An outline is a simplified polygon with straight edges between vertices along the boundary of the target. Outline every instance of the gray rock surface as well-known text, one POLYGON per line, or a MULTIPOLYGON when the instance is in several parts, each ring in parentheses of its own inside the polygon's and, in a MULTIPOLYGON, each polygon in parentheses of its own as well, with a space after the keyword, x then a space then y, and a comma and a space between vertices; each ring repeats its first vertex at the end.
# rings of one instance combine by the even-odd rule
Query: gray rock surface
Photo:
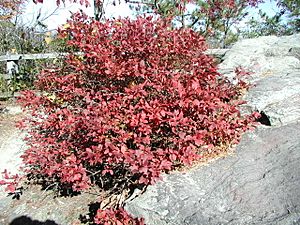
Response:
POLYGON ((252 73, 248 80, 254 85, 244 97, 248 102, 243 111, 263 111, 269 118, 271 126, 260 125, 255 131, 246 133, 243 137, 234 154, 215 161, 209 164, 184 173, 176 173, 165 175, 163 180, 154 185, 149 187, 145 193, 127 203, 126 208, 132 215, 145 218, 147 225, 242 225, 246 224, 269 225, 300 225, 300 61, 299 56, 300 34, 282 37, 262 37, 255 39, 239 41, 225 56, 220 68, 220 72, 234 80, 233 70, 240 65, 252 73))
POLYGON ((232 49, 226 53, 223 63, 220 66, 220 72, 232 79, 236 76, 233 72, 236 67, 241 67, 252 73, 248 80, 255 86, 248 92, 244 99, 248 102, 247 107, 248 111, 263 111, 269 118, 272 126, 279 126, 293 122, 299 121, 300 115, 299 99, 300 95, 300 34, 281 37, 270 36, 243 40, 234 45, 232 49))

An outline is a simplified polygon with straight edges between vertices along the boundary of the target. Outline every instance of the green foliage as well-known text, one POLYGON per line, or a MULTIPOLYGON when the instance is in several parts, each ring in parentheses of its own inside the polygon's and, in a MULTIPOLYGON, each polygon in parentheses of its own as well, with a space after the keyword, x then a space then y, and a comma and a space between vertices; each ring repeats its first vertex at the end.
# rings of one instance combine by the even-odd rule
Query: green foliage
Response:
POLYGON ((1 62, 0 67, 0 91, 1 95, 11 95, 15 92, 33 88, 33 84, 37 76, 42 70, 42 69, 46 67, 50 68, 54 66, 61 66, 61 59, 41 59, 37 60, 19 60, 18 65, 18 73, 16 74, 12 74, 12 75, 11 79, 7 79, 6 72, 6 66, 5 62, 1 62))
POLYGON ((9 90, 7 82, 4 78, 4 77, 0 75, 0 94, 3 93, 5 93, 9 90))
POLYGON ((280 0, 278 4, 281 8, 282 13, 284 13, 288 18, 289 19, 287 23, 292 32, 299 32, 300 30, 300 1, 298 0, 280 0))
POLYGON ((47 52, 48 46, 44 39, 45 37, 45 29, 39 26, 35 27, 28 27, 15 24, 9 21, 0 21, 0 54, 6 54, 7 52, 22 53, 36 53, 47 52))
POLYGON ((259 18, 251 18, 247 23, 247 29, 243 30, 241 36, 245 38, 252 38, 261 36, 274 35, 279 36, 286 35, 290 35, 296 33, 300 31, 300 0, 281 0, 277 2, 277 11, 275 15, 271 16, 261 10, 260 10, 258 14, 259 18))
MULTIPOLYGON (((62 52, 66 49, 65 40, 57 40, 56 35, 46 31, 44 26, 40 25, 36 25, 31 27, 22 26, 17 23, 16 24, 8 20, 0 20, 0 55, 11 54, 21 54, 53 52, 62 52)), ((19 60, 18 64, 19 70, 18 74, 14 74, 11 81, 2 78, 0 88, 0 92, 11 93, 21 90, 27 89, 28 87, 32 87, 33 81, 35 77, 41 70, 45 65, 53 64, 53 60, 19 60)), ((4 61, 0 65, 0 74, 6 74, 6 65, 4 61)))
POLYGON ((17 74, 13 74, 11 78, 12 79, 6 79, 4 75, 6 72, 4 68, 4 63, 1 68, 0 73, 0 93, 7 94, 9 95, 14 93, 15 92, 28 89, 28 88, 32 88, 34 80, 37 75, 45 66, 50 64, 53 60, 42 60, 38 61, 34 60, 20 60, 19 63, 19 71, 17 74))
POLYGON ((288 35, 292 33, 291 29, 287 24, 283 22, 282 13, 277 13, 273 16, 269 16, 265 13, 260 10, 258 16, 259 14, 259 19, 252 18, 245 24, 247 24, 247 28, 241 33, 241 36, 245 38, 253 38, 261 36, 275 35, 279 36, 284 35, 288 35))

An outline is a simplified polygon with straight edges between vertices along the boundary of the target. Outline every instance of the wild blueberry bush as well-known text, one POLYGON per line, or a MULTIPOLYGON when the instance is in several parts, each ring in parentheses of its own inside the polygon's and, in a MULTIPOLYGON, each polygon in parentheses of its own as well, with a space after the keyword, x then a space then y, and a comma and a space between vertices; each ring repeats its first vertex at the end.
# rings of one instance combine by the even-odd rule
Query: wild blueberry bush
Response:
MULTIPOLYGON (((84 190, 97 183, 101 177, 113 176, 122 173, 121 181, 147 185, 156 182, 162 172, 167 172, 181 165, 188 165, 223 146, 229 146, 238 142, 242 133, 253 126, 255 115, 241 116, 238 107, 242 102, 238 99, 242 90, 248 87, 241 79, 235 86, 218 73, 213 58, 204 53, 207 48, 204 38, 191 29, 176 29, 171 27, 168 19, 156 19, 152 17, 139 17, 134 20, 128 19, 110 20, 103 22, 92 20, 81 14, 75 14, 66 26, 59 31, 61 39, 65 40, 70 51, 62 67, 45 69, 39 76, 35 84, 35 90, 24 92, 20 101, 30 114, 21 125, 28 133, 27 142, 28 148, 22 157, 25 163, 27 172, 56 180, 71 187, 76 191, 84 190)), ((132 219, 125 223, 119 222, 129 217, 124 210, 116 212, 112 209, 98 210, 95 222, 99 224, 143 224, 142 220, 132 219), (114 212, 116 218, 112 220, 114 212), (109 218, 106 222, 102 219, 109 218)))

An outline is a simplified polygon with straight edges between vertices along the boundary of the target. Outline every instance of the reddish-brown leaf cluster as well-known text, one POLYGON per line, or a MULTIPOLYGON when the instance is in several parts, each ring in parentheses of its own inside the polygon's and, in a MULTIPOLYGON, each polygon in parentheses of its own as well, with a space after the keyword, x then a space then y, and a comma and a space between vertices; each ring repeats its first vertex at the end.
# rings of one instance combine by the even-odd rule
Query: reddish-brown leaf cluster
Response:
POLYGON ((98 210, 96 215, 95 218, 95 222, 96 224, 107 225, 143 225, 145 224, 143 219, 139 219, 139 218, 134 219, 123 209, 121 208, 117 210, 114 209, 98 210))

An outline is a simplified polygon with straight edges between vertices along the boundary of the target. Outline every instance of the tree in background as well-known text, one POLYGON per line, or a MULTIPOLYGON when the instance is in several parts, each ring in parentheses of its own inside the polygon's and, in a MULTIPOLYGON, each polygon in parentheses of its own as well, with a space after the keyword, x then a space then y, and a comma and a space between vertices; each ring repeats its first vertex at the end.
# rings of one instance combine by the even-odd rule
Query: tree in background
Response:
MULTIPOLYGON (((228 47, 240 38, 251 38, 264 35, 287 35, 300 31, 300 0, 278 0, 274 1, 270 0, 270 2, 276 2, 278 9, 274 16, 270 16, 262 11, 258 11, 259 19, 252 18, 246 22, 247 28, 241 29, 241 22, 244 22, 251 8, 259 6, 259 3, 266 2, 263 0, 123 0, 138 14, 155 14, 164 17, 173 17, 174 26, 189 27, 199 32, 205 37, 211 48, 220 47, 228 47)), ((105 0, 70 0, 70 2, 76 2, 88 6, 94 3, 94 18, 99 21, 105 17, 104 5, 105 0)), ((57 4, 65 3, 66 0, 56 0, 57 4)), ((33 1, 42 3, 44 0, 33 0, 33 1)), ((114 6, 119 1, 114 1, 112 3, 114 6)))
POLYGON ((165 17, 174 16, 174 26, 189 27, 200 32, 207 40, 211 45, 211 47, 226 47, 236 39, 237 35, 234 34, 235 28, 248 14, 247 10, 251 7, 257 7, 261 0, 198 0, 194 1, 164 0, 143 0, 139 1, 129 1, 132 9, 136 10, 137 14, 146 13, 155 13, 165 17))
POLYGON ((259 10, 258 14, 258 18, 251 18, 247 23, 248 27, 241 32, 241 36, 245 38, 252 38, 260 36, 273 35, 280 36, 285 35, 289 35, 300 31, 300 0, 281 0, 279 1, 269 1, 271 2, 275 2, 277 7, 277 11, 275 15, 271 16, 261 10, 259 10))
POLYGON ((278 6, 281 8, 281 12, 282 14, 287 16, 288 17, 288 21, 287 24, 293 33, 294 32, 299 32, 300 30, 300 1, 298 0, 282 0, 278 2, 278 6))
POLYGON ((135 10, 137 14, 146 13, 155 13, 164 16, 173 16, 175 21, 175 25, 183 27, 187 26, 199 31, 211 44, 211 47, 225 47, 236 41, 240 37, 254 37, 266 35, 275 35, 279 36, 292 34, 300 31, 300 0, 271 0, 267 1, 259 0, 203 0, 188 0, 184 1, 176 0, 128 0, 131 4, 131 8, 135 10), (247 17, 251 8, 260 6, 258 5, 263 2, 275 3, 277 7, 275 15, 271 16, 261 10, 258 13, 258 19, 254 18, 247 20, 247 17), (247 30, 240 31, 240 21, 247 21, 248 26, 247 30))
MULTIPOLYGON (((29 25, 25 25, 21 22, 20 17, 23 9, 29 1, 27 0, 0 0, 0 55, 10 54, 43 53, 48 51, 52 52, 57 49, 57 43, 55 37, 51 34, 47 34, 47 28, 43 23, 40 13, 29 25), (51 37, 51 41, 49 41, 49 37, 51 37)), ((34 77, 46 63, 51 62, 46 60, 19 60, 18 65, 19 68, 18 73, 14 74, 8 81, 0 75, 0 92, 13 92, 27 87, 31 85, 34 77)), ((0 74, 7 74, 6 73, 6 62, 0 62, 0 74)))
POLYGON ((277 36, 290 34, 290 30, 287 25, 283 21, 283 13, 281 12, 276 13, 274 16, 270 16, 266 13, 261 10, 259 10, 258 14, 258 18, 255 18, 253 16, 250 20, 246 22, 246 28, 241 29, 240 36, 243 38, 255 38, 261 36, 277 35, 277 36))
MULTIPOLYGON (((262 0, 185 0, 125 0, 136 13, 137 14, 155 14, 166 18, 173 17, 173 25, 177 27, 188 27, 199 32, 203 35, 210 44, 210 47, 225 47, 237 40, 238 35, 236 32, 236 28, 239 24, 248 14, 247 10, 252 7, 257 7, 262 0)), ((103 0, 76 0, 71 2, 77 2, 87 6, 93 1, 94 7, 94 18, 97 20, 102 20, 105 13, 103 8, 104 2, 103 0)), ((58 5, 66 1, 58 0, 57 3, 58 5)), ((44 0, 35 0, 41 4, 44 0)), ((116 0, 111 3, 116 5, 116 0)))
MULTIPOLYGON (((86 7, 90 6, 92 1, 93 1, 94 11, 94 16, 97 21, 98 21, 103 17, 104 13, 104 7, 103 9, 104 4, 104 0, 69 0, 69 2, 76 3, 80 3, 81 5, 85 5, 86 7)), ((67 1, 65 0, 56 0, 56 2, 58 6, 62 3, 64 4, 67 1)), ((34 3, 42 3, 45 1, 43 0, 33 0, 34 3)))
POLYGON ((25 25, 21 22, 20 17, 22 13, 22 8, 24 8, 28 2, 28 0, 1 0, 0 3, 0 54, 15 53, 38 53, 45 52, 49 47, 45 41, 44 41, 47 28, 40 19, 40 13, 31 24, 25 25))

